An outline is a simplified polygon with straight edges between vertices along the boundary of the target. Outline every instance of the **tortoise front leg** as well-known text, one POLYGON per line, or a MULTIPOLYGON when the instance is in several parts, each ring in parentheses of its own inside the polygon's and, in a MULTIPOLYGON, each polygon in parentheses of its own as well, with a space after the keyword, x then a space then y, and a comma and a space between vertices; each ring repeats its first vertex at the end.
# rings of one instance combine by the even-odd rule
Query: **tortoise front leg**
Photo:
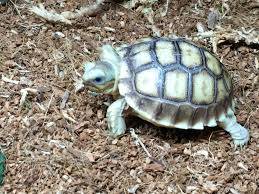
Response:
POLYGON ((106 117, 107 115, 108 123, 108 128, 111 135, 111 136, 116 137, 121 135, 125 133, 126 129, 126 126, 124 118, 122 114, 126 106, 126 101, 124 98, 120 98, 122 99, 119 99, 114 102, 108 107, 106 117))

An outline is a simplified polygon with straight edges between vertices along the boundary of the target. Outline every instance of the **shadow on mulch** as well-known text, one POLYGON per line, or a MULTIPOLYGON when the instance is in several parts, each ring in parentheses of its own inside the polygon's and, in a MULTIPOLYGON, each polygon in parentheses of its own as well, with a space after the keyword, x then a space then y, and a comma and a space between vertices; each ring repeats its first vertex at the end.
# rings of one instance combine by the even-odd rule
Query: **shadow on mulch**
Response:
POLYGON ((192 129, 184 130, 186 129, 171 128, 157 127, 148 122, 141 119, 133 116, 134 117, 130 117, 126 118, 127 128, 133 128, 137 131, 136 132, 142 135, 146 135, 151 137, 149 138, 155 138, 172 143, 187 143, 191 141, 192 142, 199 143, 197 142, 211 141, 215 140, 220 141, 223 139, 228 139, 228 137, 230 137, 227 132, 226 132, 221 128, 217 126, 218 127, 206 127, 202 130, 196 130, 192 129))

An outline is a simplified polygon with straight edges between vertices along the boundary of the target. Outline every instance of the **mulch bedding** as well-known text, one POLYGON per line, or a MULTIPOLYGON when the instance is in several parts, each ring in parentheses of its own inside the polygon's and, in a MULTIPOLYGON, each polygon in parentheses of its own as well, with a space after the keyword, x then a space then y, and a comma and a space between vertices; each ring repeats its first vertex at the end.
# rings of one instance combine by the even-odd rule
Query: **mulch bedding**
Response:
MULTIPOLYGON (((102 103, 113 100, 107 95, 94 96, 85 91, 75 93, 74 83, 77 76, 83 72, 82 65, 84 61, 94 60, 98 57, 97 48, 104 43, 127 43, 152 34, 145 17, 136 9, 128 10, 116 3, 106 3, 102 10, 96 16, 77 19, 76 23, 70 26, 46 22, 32 14, 27 9, 29 5, 23 1, 15 2, 16 10, 12 4, 0 7, 0 75, 21 82, 9 83, 0 79, 0 145, 7 158, 7 167, 5 180, 0 192, 5 193, 193 193, 259 193, 259 131, 259 100, 258 77, 258 48, 254 45, 248 46, 243 43, 225 43, 218 46, 218 56, 223 58, 223 62, 233 77, 237 119, 243 125, 250 129, 251 138, 248 146, 243 149, 234 150, 231 138, 225 131, 219 128, 208 129, 201 131, 189 130, 163 129, 133 117, 127 119, 128 126, 133 128, 153 158, 148 158, 141 146, 132 137, 129 132, 119 139, 111 139, 106 132, 107 125, 105 115, 107 106, 102 103), (37 89, 37 93, 29 93, 24 103, 20 107, 21 89, 32 88, 37 89), (60 107, 65 91, 69 92, 69 98, 64 107, 60 107), (56 32, 62 32, 65 36, 57 37, 52 35, 56 32), (73 119, 65 119, 64 114, 73 119)), ((156 23, 164 37, 173 33, 179 36, 190 36, 196 33, 196 22, 206 24, 209 7, 220 8, 222 3, 220 0, 186 1, 171 1, 167 16, 154 18, 156 23)), ((238 0, 233 2, 227 1, 231 10, 220 23, 221 27, 244 28, 258 27, 256 21, 258 10, 249 7, 253 1, 238 0)), ((47 1, 46 6, 61 11, 74 9, 92 2, 74 1, 47 1), (64 7, 59 6, 63 2, 64 7)), ((162 1, 153 5, 154 11, 166 2, 162 1)), ((211 45, 200 42, 211 49, 211 45)))

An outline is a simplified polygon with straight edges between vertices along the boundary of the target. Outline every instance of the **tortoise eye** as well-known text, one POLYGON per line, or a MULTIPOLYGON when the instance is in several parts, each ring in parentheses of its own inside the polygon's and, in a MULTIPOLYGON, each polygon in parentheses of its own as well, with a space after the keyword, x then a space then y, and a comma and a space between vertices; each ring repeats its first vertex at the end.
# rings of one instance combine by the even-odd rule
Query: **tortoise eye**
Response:
POLYGON ((91 81, 95 84, 102 84, 104 80, 102 77, 97 77, 91 81))
POLYGON ((96 77, 94 81, 98 83, 102 81, 102 78, 101 77, 97 77, 97 79, 96 77))

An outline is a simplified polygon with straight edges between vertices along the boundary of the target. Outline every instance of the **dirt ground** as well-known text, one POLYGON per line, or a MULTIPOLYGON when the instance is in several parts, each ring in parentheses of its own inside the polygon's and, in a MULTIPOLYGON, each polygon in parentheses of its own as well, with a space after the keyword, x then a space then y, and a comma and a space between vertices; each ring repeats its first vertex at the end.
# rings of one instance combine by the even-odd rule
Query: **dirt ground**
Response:
MULTIPOLYGON (((237 118, 240 123, 250 129, 251 138, 247 148, 235 150, 230 135, 220 128, 207 129, 202 131, 166 129, 159 128, 132 116, 127 119, 127 125, 133 128, 154 159, 149 159, 141 146, 132 137, 129 131, 117 141, 107 136, 105 115, 107 107, 102 102, 112 101, 108 95, 94 96, 85 91, 75 93, 75 79, 83 72, 82 65, 85 61, 94 60, 97 56, 97 48, 104 43, 130 43, 140 38, 151 36, 152 31, 147 20, 139 10, 140 4, 129 10, 116 3, 106 3, 96 16, 79 18, 74 25, 47 22, 28 11, 29 1, 14 1, 5 6, 0 6, 0 71, 2 78, 0 82, 0 145, 7 158, 7 167, 5 181, 0 189, 0 193, 198 193, 219 193, 246 194, 259 193, 259 112, 258 63, 259 55, 258 44, 248 46, 244 43, 224 42, 218 46, 218 55, 223 61, 233 78, 237 118), (25 102, 20 106, 21 92, 26 88, 31 88, 37 91, 29 91, 25 102), (62 103, 64 94, 69 94, 68 102, 62 103)), ((251 5, 257 1, 243 0, 228 1, 212 0, 191 1, 183 0, 174 0, 170 2, 167 15, 163 17, 156 14, 155 24, 161 31, 162 36, 176 35, 190 37, 197 33, 196 24, 200 21, 205 27, 210 7, 221 9, 223 1, 229 5, 229 11, 220 22, 221 27, 236 29, 243 27, 246 29, 259 28, 258 7, 251 5)), ((47 8, 59 11, 72 10, 91 3, 91 1, 56 1, 50 0, 43 3, 47 8)), ((164 0, 152 5, 153 11, 158 11, 166 2, 164 0)), ((211 44, 201 40, 197 44, 202 44, 211 49, 211 44)))

